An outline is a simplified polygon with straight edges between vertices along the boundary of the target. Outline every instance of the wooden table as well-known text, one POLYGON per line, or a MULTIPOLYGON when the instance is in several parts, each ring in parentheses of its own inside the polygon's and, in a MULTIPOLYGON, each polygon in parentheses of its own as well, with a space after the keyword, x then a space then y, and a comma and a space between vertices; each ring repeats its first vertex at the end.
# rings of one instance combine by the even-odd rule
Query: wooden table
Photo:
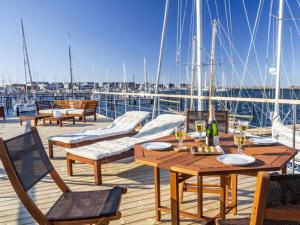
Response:
POLYGON ((75 117, 73 116, 67 115, 63 115, 60 117, 54 117, 50 116, 49 118, 49 116, 44 118, 43 121, 44 126, 46 121, 50 121, 50 125, 52 121, 55 121, 59 127, 62 127, 63 124, 62 123, 63 121, 72 120, 74 126, 75 122, 75 117))
MULTIPOLYGON (((237 207, 237 200, 233 199, 230 205, 226 205, 226 184, 225 180, 227 175, 234 174, 244 174, 255 175, 260 171, 275 171, 282 170, 285 174, 287 163, 298 153, 291 148, 278 144, 267 146, 259 146, 247 141, 244 150, 244 154, 251 155, 257 159, 254 164, 246 166, 227 166, 217 160, 215 155, 204 156, 202 155, 191 155, 190 152, 176 152, 171 149, 167 151, 153 151, 142 148, 140 144, 135 146, 135 154, 136 162, 153 167, 154 171, 155 197, 155 203, 156 219, 159 221, 161 217, 161 211, 171 212, 172 225, 179 225, 179 215, 192 218, 201 221, 210 221, 215 218, 207 218, 202 215, 202 205, 198 205, 197 215, 179 210, 179 175, 184 174, 197 177, 198 184, 201 185, 202 180, 198 177, 213 175, 220 175, 220 182, 222 193, 220 199, 221 204, 219 217, 225 218, 226 213, 237 207), (161 206, 160 197, 160 169, 165 169, 170 171, 170 185, 171 209, 161 206)), ((224 134, 220 138, 220 144, 226 153, 236 153, 236 147, 233 142, 233 135, 224 134)), ((178 146, 178 142, 176 141, 174 135, 157 140, 168 142, 174 146, 178 146)), ((197 144, 191 139, 184 141, 185 146, 190 147, 197 144)), ((198 202, 202 202, 202 193, 198 193, 198 202)), ((232 188, 235 192, 237 187, 236 182, 232 188)))
POLYGON ((20 116, 20 124, 21 126, 23 122, 26 121, 34 121, 34 126, 37 126, 39 120, 41 120, 47 117, 48 117, 50 116, 42 115, 30 115, 28 116, 20 116))

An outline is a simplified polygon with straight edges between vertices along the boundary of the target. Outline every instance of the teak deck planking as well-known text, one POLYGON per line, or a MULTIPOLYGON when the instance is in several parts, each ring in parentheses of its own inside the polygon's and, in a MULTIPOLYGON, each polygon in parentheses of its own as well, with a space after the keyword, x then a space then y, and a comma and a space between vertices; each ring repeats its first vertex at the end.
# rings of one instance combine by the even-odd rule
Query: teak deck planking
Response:
MULTIPOLYGON (((128 188, 128 193, 123 196, 121 207, 122 218, 118 221, 111 222, 111 225, 129 224, 136 225, 148 225, 155 224, 153 169, 150 167, 140 165, 134 162, 134 158, 130 158, 108 164, 102 165, 103 180, 103 184, 99 186, 94 185, 93 168, 88 165, 77 163, 74 165, 74 169, 79 172, 72 177, 67 176, 67 171, 65 155, 60 147, 55 150, 55 157, 51 160, 57 170, 69 187, 73 190, 92 190, 109 188, 115 185, 122 185, 128 188)), ((0 162, 0 224, 36 224, 36 223, 21 204, 7 179, 3 175, 3 168, 0 162)), ((29 192, 34 198, 40 208, 45 212, 49 209, 58 197, 60 193, 52 182, 51 178, 47 177, 33 189, 29 192)), ((247 176, 239 176, 238 201, 239 208, 238 213, 239 217, 249 216, 251 210, 255 185, 255 178, 247 176)), ((79 130, 96 128, 100 126, 107 126, 108 122, 102 119, 95 122, 88 119, 87 124, 77 124, 74 126, 66 126, 59 129, 55 127, 47 127, 39 126, 37 127, 40 133, 47 151, 47 136, 59 133, 71 132, 75 132, 79 130)), ((19 126, 19 121, 16 119, 7 118, 6 122, 0 122, 0 136, 5 139, 14 136, 23 132, 24 127, 19 126)), ((203 210, 205 215, 212 216, 219 211, 219 202, 216 196, 209 194, 205 194, 203 210)), ((170 206, 169 196, 170 192, 169 187, 169 173, 163 170, 160 175, 161 179, 161 200, 163 205, 170 206)), ((193 193, 185 193, 185 203, 181 205, 181 209, 192 212, 196 210, 196 195, 193 193)), ((167 225, 171 224, 170 219, 170 214, 162 213, 162 221, 156 224, 167 225)), ((181 218, 181 224, 188 225, 200 224, 199 222, 189 219, 181 218)), ((203 180, 211 182, 218 182, 218 179, 208 177, 203 180)), ((230 213, 228 217, 234 217, 230 213)))

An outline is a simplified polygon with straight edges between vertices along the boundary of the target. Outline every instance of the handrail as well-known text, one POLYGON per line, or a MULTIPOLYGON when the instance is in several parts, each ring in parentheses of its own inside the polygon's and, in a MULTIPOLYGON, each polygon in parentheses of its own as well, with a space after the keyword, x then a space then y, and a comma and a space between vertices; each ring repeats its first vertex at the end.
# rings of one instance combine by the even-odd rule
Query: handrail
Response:
POLYGON ((283 104, 300 105, 300 100, 294 99, 281 99, 275 100, 277 99, 263 98, 247 98, 231 97, 215 96, 211 97, 207 96, 195 96, 185 95, 171 94, 167 94, 137 93, 127 93, 121 92, 123 93, 111 92, 96 92, 96 94, 104 94, 120 96, 126 96, 143 97, 147 96, 148 97, 162 97, 173 98, 192 99, 196 99, 209 100, 209 99, 217 101, 225 101, 246 102, 267 103, 271 103, 275 104, 276 103, 283 104))

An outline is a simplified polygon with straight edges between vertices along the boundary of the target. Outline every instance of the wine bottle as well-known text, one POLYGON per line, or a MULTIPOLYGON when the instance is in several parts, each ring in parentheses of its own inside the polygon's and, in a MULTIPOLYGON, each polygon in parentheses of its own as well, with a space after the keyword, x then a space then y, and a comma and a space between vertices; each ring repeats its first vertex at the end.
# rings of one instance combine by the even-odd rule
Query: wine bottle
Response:
POLYGON ((214 107, 210 107, 209 114, 209 118, 208 122, 206 126, 206 145, 209 146, 215 146, 219 145, 219 135, 217 123, 215 117, 214 107))

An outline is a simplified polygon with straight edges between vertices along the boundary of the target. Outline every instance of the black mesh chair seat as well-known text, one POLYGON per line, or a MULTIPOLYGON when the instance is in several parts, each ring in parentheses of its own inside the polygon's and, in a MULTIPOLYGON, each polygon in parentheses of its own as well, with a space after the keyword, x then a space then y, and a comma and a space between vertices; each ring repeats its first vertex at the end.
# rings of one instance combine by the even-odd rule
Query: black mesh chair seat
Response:
POLYGON ((115 188, 108 190, 93 191, 83 192, 67 192, 63 194, 48 212, 45 216, 51 221, 64 221, 82 219, 92 219, 101 217, 105 217, 116 216, 118 212, 119 202, 120 204, 123 188, 115 187, 115 188))

